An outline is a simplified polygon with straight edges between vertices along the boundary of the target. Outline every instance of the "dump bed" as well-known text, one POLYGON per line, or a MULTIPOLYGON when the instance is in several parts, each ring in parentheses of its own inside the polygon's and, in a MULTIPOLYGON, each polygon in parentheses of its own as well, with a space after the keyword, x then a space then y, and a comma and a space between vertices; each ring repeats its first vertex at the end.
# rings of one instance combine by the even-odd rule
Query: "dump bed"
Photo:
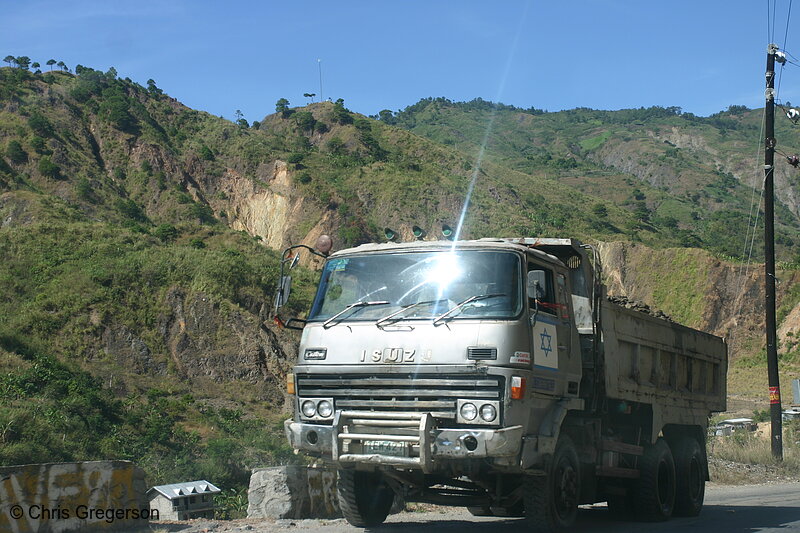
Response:
POLYGON ((726 407, 727 348, 723 340, 719 337, 637 311, 631 310, 603 300, 601 322, 605 363, 605 384, 607 397, 653 405, 665 423, 689 423, 690 418, 707 417, 711 411, 724 411, 726 407))

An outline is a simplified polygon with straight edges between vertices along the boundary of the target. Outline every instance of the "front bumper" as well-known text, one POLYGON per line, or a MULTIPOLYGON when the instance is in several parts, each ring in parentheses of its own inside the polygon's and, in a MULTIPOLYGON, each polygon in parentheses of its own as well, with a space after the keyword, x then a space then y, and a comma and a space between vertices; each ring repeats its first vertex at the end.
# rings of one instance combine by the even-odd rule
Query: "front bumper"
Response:
POLYGON ((338 464, 347 463, 358 463, 396 466, 433 472, 436 460, 483 458, 506 458, 519 456, 523 438, 523 427, 518 425, 500 429, 460 429, 435 427, 433 416, 428 413, 390 413, 347 411, 338 411, 331 426, 298 422, 287 420, 284 425, 287 438, 293 448, 329 459, 338 464), (386 455, 378 453, 365 453, 360 447, 362 443, 371 441, 405 443, 412 452, 405 456, 386 455))

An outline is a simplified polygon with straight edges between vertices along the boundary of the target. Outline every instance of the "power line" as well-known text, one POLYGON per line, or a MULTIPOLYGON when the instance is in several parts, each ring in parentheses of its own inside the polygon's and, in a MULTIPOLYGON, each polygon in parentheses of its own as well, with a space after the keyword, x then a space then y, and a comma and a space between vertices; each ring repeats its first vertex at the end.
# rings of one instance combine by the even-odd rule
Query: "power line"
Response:
POLYGON ((770 38, 770 42, 774 42, 775 22, 776 15, 777 9, 777 0, 773 0, 772 19, 772 32, 770 38))
MULTIPOLYGON (((788 37, 789 26, 791 14, 792 4, 793 0, 790 0, 785 28, 785 32, 783 44, 781 50, 785 55, 785 50, 788 37)), ((777 90, 776 91, 776 100, 778 99, 780 92, 781 83, 782 79, 782 74, 785 66, 786 60, 781 64, 781 68, 779 73, 777 90)))
POLYGON ((772 0, 767 0, 767 41, 770 42, 772 41, 771 36, 770 15, 770 1, 772 0))
POLYGON ((787 41, 788 35, 789 25, 792 7, 792 4, 793 0, 790 0, 785 30, 785 34, 782 49, 785 49, 787 41))

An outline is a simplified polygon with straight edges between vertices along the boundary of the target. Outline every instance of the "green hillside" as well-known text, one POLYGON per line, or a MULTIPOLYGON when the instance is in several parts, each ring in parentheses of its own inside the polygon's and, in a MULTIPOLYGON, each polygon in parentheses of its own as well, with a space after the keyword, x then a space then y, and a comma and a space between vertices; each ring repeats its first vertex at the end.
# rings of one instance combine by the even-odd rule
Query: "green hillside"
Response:
MULTIPOLYGON (((752 185, 755 178, 759 183, 764 171, 756 157, 760 136, 761 111, 735 106, 710 117, 698 117, 675 108, 653 108, 615 111, 601 111, 582 108, 549 114, 535 109, 525 110, 479 100, 458 104, 442 98, 425 99, 395 114, 383 112, 380 119, 471 155, 476 154, 486 138, 486 156, 491 162, 573 188, 604 203, 619 205, 634 215, 639 227, 623 228, 628 238, 648 240, 647 232, 659 232, 655 246, 674 244, 705 248, 734 258, 742 255, 753 196, 752 185)), ((788 262, 800 255, 800 172, 782 159, 778 160, 777 255, 788 262)), ((776 131, 782 150, 800 149, 800 136, 792 123, 779 115, 776 131)), ((757 243, 755 258, 763 257, 763 247, 757 243)))

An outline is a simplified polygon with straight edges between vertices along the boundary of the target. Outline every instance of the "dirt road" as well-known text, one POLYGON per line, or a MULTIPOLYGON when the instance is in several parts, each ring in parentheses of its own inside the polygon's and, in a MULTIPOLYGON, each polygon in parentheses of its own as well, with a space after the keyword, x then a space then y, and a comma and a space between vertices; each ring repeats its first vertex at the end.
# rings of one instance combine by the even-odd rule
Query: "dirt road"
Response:
MULTIPOLYGON (((606 533, 696 531, 707 533, 735 533, 800 531, 800 483, 776 483, 772 484, 737 486, 708 486, 706 496, 706 504, 700 516, 693 518, 676 518, 664 523, 648 524, 613 520, 604 505, 581 507, 576 524, 572 531, 576 533, 606 533)), ((525 531, 524 522, 519 519, 473 517, 463 508, 438 508, 428 512, 406 512, 390 516, 384 525, 376 529, 387 533, 444 532, 463 533, 510 532, 525 531)), ((364 530, 349 525, 343 520, 268 520, 246 520, 222 521, 201 520, 182 523, 153 524, 151 531, 191 533, 223 533, 248 531, 252 533, 283 532, 289 533, 352 533, 364 530)))

